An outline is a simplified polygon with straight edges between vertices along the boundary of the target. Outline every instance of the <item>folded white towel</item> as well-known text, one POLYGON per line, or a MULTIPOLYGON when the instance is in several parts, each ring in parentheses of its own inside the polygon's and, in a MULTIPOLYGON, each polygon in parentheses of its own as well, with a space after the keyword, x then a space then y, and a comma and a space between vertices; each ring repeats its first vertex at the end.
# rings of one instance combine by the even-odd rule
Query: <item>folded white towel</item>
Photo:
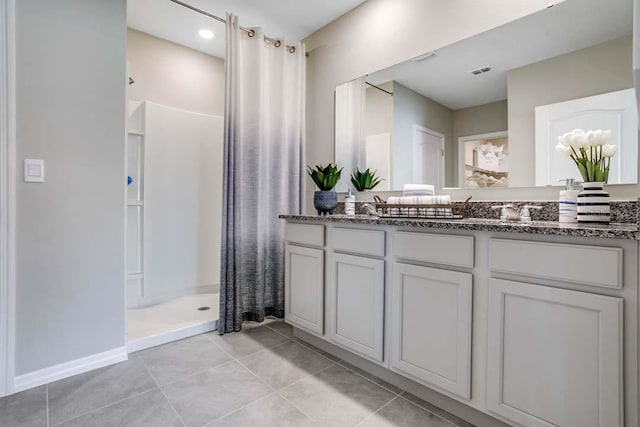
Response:
POLYGON ((451 195, 425 195, 423 196, 415 196, 389 197, 386 203, 393 204, 451 204, 451 195))
MULTIPOLYGON (((432 217, 449 218, 453 216, 453 211, 449 208, 389 208, 389 215, 409 216, 432 217)), ((431 195, 433 196, 394 197, 390 197, 387 201, 388 204, 416 204, 420 205, 439 204, 451 204, 451 195, 431 195)))
POLYGON ((434 195, 435 191, 434 185, 424 184, 404 184, 403 191, 403 196, 425 196, 434 195))

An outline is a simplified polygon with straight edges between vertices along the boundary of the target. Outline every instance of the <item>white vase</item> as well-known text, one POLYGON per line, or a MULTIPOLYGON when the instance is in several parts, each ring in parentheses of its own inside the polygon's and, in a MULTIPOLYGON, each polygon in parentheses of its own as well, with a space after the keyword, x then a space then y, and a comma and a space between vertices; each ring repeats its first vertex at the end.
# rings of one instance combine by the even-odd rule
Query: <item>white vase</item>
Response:
POLYGON ((577 195, 577 213, 578 223, 585 224, 610 224, 610 204, 609 193, 603 189, 605 182, 586 182, 582 184, 583 190, 577 195))

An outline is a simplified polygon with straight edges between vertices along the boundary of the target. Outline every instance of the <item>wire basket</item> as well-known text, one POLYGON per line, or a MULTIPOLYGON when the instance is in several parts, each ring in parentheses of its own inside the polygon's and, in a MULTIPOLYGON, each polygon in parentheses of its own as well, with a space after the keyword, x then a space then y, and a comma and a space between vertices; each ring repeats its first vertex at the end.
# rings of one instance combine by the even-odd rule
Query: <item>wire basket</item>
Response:
POLYGON ((448 220, 465 218, 467 208, 467 204, 471 198, 471 196, 467 198, 464 202, 454 202, 450 204, 389 204, 375 195, 375 208, 379 217, 388 218, 410 218, 433 219, 446 219, 448 220))

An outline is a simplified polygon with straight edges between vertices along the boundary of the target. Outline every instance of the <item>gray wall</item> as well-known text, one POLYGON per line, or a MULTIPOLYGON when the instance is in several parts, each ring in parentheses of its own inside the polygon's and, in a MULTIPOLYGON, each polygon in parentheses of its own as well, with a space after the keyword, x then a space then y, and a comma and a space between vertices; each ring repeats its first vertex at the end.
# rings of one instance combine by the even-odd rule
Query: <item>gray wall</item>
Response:
POLYGON ((222 59, 131 29, 127 29, 127 58, 129 66, 129 72, 135 83, 129 87, 128 99, 138 101, 148 100, 161 104, 199 113, 224 116, 224 84, 225 67, 222 59))
POLYGON ((512 167, 509 173, 510 185, 517 186, 533 185, 535 178, 534 160, 535 154, 535 107, 629 88, 633 88, 632 57, 632 37, 629 36, 516 69, 508 72, 509 160, 510 164, 518 167, 512 167))
POLYGON ((451 186, 453 182, 454 163, 452 163, 453 149, 452 141, 453 115, 450 109, 394 81, 393 109, 394 113, 394 149, 392 189, 402 189, 402 183, 412 183, 413 125, 416 124, 438 132, 445 135, 445 186, 451 186))
POLYGON ((125 58, 126 0, 20 0, 16 2, 17 34, 17 145, 18 171, 22 171, 22 162, 25 157, 44 159, 46 182, 41 184, 17 182, 17 301, 16 370, 18 375, 123 346, 125 342, 124 259, 124 208, 125 174, 124 167, 126 62, 125 58))
MULTIPOLYGON (((464 0, 444 2, 440 0, 370 0, 319 30, 304 40, 310 55, 307 62, 307 130, 306 164, 326 163, 334 160, 334 90, 337 85, 390 66, 525 16, 548 6, 549 0, 514 1, 494 0, 476 1, 464 0)), ((470 191, 466 190, 446 190, 456 198, 463 199, 470 194, 477 200, 490 200, 510 198, 547 199, 557 199, 559 188, 529 188, 524 190, 498 189, 470 191)), ((613 198, 637 197, 638 186, 616 186, 611 192, 613 198)), ((312 211, 312 183, 307 179, 307 211, 312 211)))
MULTIPOLYGON (((383 133, 393 134, 393 117, 394 97, 373 87, 366 88, 366 136, 375 135, 383 133)), ((388 82, 377 86, 393 93, 394 86, 393 82, 388 82)))
POLYGON ((501 131, 506 131, 508 128, 508 104, 506 100, 481 105, 457 110, 453 112, 453 160, 452 169, 455 169, 455 173, 456 177, 452 185, 456 186, 460 186, 457 175, 459 162, 458 155, 458 139, 461 137, 501 131))

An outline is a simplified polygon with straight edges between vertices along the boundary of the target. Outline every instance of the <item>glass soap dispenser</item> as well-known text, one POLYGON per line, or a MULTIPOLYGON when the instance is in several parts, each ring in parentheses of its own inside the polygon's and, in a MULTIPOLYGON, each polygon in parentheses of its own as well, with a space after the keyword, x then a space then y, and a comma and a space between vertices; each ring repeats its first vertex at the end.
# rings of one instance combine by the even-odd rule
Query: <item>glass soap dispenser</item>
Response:
POLYGON ((572 224, 577 223, 577 200, 579 191, 575 188, 578 183, 574 178, 568 178, 560 181, 565 182, 565 189, 559 192, 559 223, 570 223, 572 224))

